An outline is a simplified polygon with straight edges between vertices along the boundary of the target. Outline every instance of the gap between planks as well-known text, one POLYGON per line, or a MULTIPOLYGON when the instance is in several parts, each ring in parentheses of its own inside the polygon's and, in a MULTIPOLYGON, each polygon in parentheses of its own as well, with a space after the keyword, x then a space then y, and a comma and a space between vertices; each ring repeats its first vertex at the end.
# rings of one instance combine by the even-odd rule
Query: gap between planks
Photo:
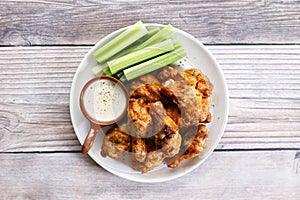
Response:
POLYGON ((287 43, 299 43, 299 15, 300 7, 298 1, 260 0, 252 1, 254 0, 240 1, 236 0, 212 2, 208 1, 199 3, 199 1, 192 0, 188 0, 183 3, 176 1, 163 1, 165 2, 147 0, 143 1, 126 1, 122 0, 116 1, 70 1, 63 0, 59 3, 52 1, 41 1, 6 1, 0 4, 1 12, 0 10, 4 33, 0 38, 0 43, 4 45, 60 44, 93 44, 100 38, 116 30, 125 26, 131 25, 138 20, 151 23, 170 24, 192 34, 206 43, 214 44, 219 43, 229 44, 236 43, 264 43, 271 44, 278 43, 282 44, 287 43))
MULTIPOLYGON (((300 151, 300 147, 298 148, 261 148, 243 149, 224 149, 226 148, 218 149, 214 149, 213 152, 268 152, 273 151, 271 152, 282 151, 300 151)), ((10 151, 0 152, 0 154, 60 154, 77 153, 82 154, 81 150, 77 150, 71 151, 68 150, 64 151, 57 151, 53 150, 55 151, 17 151, 19 152, 10 151)))

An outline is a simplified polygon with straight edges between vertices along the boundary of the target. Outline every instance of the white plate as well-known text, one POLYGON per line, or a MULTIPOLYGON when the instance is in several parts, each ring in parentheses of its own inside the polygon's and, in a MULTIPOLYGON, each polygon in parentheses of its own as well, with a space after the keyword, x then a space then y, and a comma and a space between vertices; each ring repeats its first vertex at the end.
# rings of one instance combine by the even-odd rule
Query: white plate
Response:
MULTIPOLYGON (((187 53, 189 62, 200 69, 203 73, 207 75, 215 87, 212 94, 212 104, 215 105, 211 108, 212 118, 212 122, 208 124, 209 133, 208 140, 208 144, 204 151, 200 156, 184 161, 178 168, 172 169, 162 165, 151 171, 145 174, 136 171, 131 168, 129 161, 126 157, 117 160, 108 158, 103 158, 100 154, 103 136, 103 132, 107 130, 107 127, 99 131, 93 146, 89 152, 89 155, 102 167, 112 173, 126 179, 141 182, 161 182, 171 180, 183 176, 196 168, 205 161, 217 146, 223 134, 227 122, 228 114, 229 100, 227 86, 222 72, 216 61, 202 43, 189 34, 181 30, 175 28, 176 36, 179 37, 187 53)), ((79 96, 84 84, 94 76, 91 70, 91 67, 96 65, 96 61, 92 54, 97 49, 102 45, 128 27, 125 27, 110 34, 98 42, 85 56, 81 62, 74 77, 71 90, 70 99, 70 113, 74 130, 81 144, 83 143, 90 126, 89 123, 83 115, 80 109, 79 102, 79 96)), ((146 24, 146 26, 155 26, 162 27, 165 25, 153 24, 146 24)))

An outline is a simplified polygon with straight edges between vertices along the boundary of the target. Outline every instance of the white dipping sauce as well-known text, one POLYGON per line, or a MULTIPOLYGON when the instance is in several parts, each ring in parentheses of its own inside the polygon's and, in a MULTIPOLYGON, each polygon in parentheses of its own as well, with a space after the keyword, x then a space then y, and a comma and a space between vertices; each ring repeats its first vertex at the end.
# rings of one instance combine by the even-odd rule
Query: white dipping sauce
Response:
POLYGON ((122 87, 117 83, 111 80, 107 79, 100 79, 92 83, 87 89, 84 95, 84 105, 87 112, 91 117, 97 120, 102 122, 111 121, 115 119, 121 115, 126 108, 127 99, 126 94, 122 87))

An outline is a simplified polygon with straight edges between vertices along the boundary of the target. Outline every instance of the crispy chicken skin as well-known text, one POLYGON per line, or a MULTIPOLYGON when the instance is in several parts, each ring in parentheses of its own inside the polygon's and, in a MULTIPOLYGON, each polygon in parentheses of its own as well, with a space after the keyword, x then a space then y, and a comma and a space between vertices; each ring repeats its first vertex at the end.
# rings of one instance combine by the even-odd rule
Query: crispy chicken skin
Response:
POLYGON ((146 140, 147 139, 143 138, 132 137, 132 153, 137 161, 140 162, 144 162, 146 158, 147 154, 147 151, 146 140))
POLYGON ((131 138, 127 133, 127 123, 125 123, 121 125, 120 126, 111 128, 106 134, 102 145, 101 155, 104 157, 108 156, 109 157, 117 159, 118 158, 122 157, 126 151, 130 149, 131 143, 131 138))
POLYGON ((208 131, 205 125, 200 125, 197 127, 198 126, 191 127, 187 130, 188 131, 182 135, 184 139, 181 146, 180 153, 174 157, 168 160, 167 159, 167 163, 168 167, 172 168, 176 168, 183 160, 191 158, 200 155, 201 153, 204 149, 206 145, 208 133, 208 131))
POLYGON ((168 116, 171 117, 172 120, 179 126, 181 122, 181 116, 180 111, 178 107, 175 103, 171 102, 167 107, 166 109, 167 113, 168 116))
POLYGON ((156 78, 150 75, 145 75, 147 76, 142 76, 138 82, 134 82, 130 87, 135 90, 131 92, 131 97, 129 101, 128 114, 131 121, 132 134, 132 153, 134 158, 139 162, 144 162, 146 158, 147 152, 147 148, 146 139, 148 136, 148 132, 152 125, 152 119, 149 113, 150 102, 160 101, 160 90, 161 86, 158 82, 156 78))
POLYGON ((181 143, 181 137, 179 133, 179 129, 177 124, 173 121, 171 117, 169 117, 161 102, 155 102, 157 103, 153 104, 150 110, 150 115, 152 116, 154 123, 154 129, 155 133, 154 136, 156 145, 158 149, 162 151, 165 155, 167 157, 171 157, 177 154, 179 151, 181 143))
POLYGON ((142 98, 134 99, 136 98, 132 98, 129 100, 128 109, 128 113, 129 117, 132 122, 133 125, 130 127, 134 130, 131 131, 136 134, 133 135, 140 138, 146 138, 147 136, 147 132, 149 131, 150 127, 152 124, 152 119, 150 115, 149 114, 149 109, 144 99, 142 98))
POLYGON ((209 110, 210 106, 210 102, 209 98, 202 98, 201 108, 201 112, 203 117, 200 120, 199 118, 199 122, 206 123, 212 122, 211 121, 211 114, 209 110))
POLYGON ((133 127, 136 132, 136 137, 142 138, 146 138, 149 130, 152 124, 152 119, 150 115, 149 114, 149 109, 153 102, 154 103, 162 101, 165 102, 169 102, 168 99, 160 94, 162 86, 161 85, 156 83, 151 83, 153 84, 146 84, 139 86, 136 90, 132 92, 131 98, 129 99, 128 110, 129 119, 132 120, 132 121, 135 126, 136 127, 133 127))
POLYGON ((161 91, 167 96, 173 100, 173 102, 177 104, 181 114, 181 122, 180 127, 186 127, 197 124, 199 120, 201 113, 199 106, 194 106, 199 104, 196 94, 196 90, 189 82, 188 78, 184 72, 175 69, 171 67, 167 67, 162 70, 158 75, 160 80, 163 81, 162 85, 164 86, 161 91))
POLYGON ((153 127, 155 145, 157 150, 153 150, 147 153, 145 160, 141 162, 137 159, 135 155, 131 155, 132 167, 137 170, 141 171, 143 174, 153 169, 158 166, 163 162, 165 158, 171 157, 175 155, 179 152, 181 143, 181 136, 178 131, 178 125, 168 116, 166 111, 164 108, 162 103, 158 101, 149 105, 149 112, 153 119, 154 129, 153 127))
POLYGON ((137 88, 146 84, 151 84, 153 83, 160 84, 160 83, 156 77, 150 74, 148 74, 143 76, 142 76, 137 80, 132 81, 130 85, 130 95, 132 95, 132 93, 136 91, 137 88))
POLYGON ((152 83, 150 84, 146 84, 141 86, 137 88, 133 91, 131 93, 131 98, 143 98, 146 102, 150 102, 161 101, 161 97, 162 99, 160 92, 162 87, 160 84, 156 83, 152 83))
POLYGON ((143 173, 146 173, 152 170, 156 167, 160 165, 161 165, 165 158, 165 155, 160 151, 151 151, 153 152, 149 152, 147 155, 145 162, 138 162, 133 155, 129 155, 130 161, 131 159, 132 168, 139 171, 143 173))
MULTIPOLYGON (((152 129, 154 135, 158 133, 163 130, 167 116, 167 114, 166 110, 163 105, 160 101, 159 101, 149 104, 149 113, 152 118, 152 119, 154 123, 153 130, 152 129)), ((175 128, 176 129, 178 129, 177 124, 175 128)))
POLYGON ((158 79, 153 75, 149 74, 147 74, 145 75, 140 77, 139 80, 141 83, 146 84, 156 83, 158 84, 160 83, 158 79))
POLYGON ((131 98, 129 101, 128 114, 130 119, 128 122, 130 125, 130 130, 132 137, 132 145, 131 143, 132 153, 138 162, 142 162, 145 160, 147 152, 146 141, 145 139, 149 130, 152 125, 152 119, 149 113, 149 109, 145 100, 141 98, 137 99, 131 98))
POLYGON ((209 111, 209 98, 213 89, 213 86, 209 79, 196 68, 189 69, 183 72, 170 67, 165 67, 159 74, 159 78, 163 83, 166 88, 162 89, 162 91, 173 99, 178 106, 182 116, 182 121, 181 126, 182 128, 197 124, 198 123, 205 123, 211 121, 211 115, 209 111))
POLYGON ((209 97, 211 94, 213 89, 213 85, 207 77, 197 69, 196 68, 192 68, 184 71, 189 80, 191 85, 192 85, 200 92, 203 97, 209 97))
POLYGON ((213 85, 206 76, 197 69, 196 68, 192 68, 192 69, 185 70, 185 73, 189 80, 191 85, 195 88, 197 92, 196 93, 197 95, 199 108, 201 109, 201 114, 199 118, 199 122, 203 122, 206 123, 211 121, 211 115, 209 111, 210 102, 209 99, 213 89, 213 85))

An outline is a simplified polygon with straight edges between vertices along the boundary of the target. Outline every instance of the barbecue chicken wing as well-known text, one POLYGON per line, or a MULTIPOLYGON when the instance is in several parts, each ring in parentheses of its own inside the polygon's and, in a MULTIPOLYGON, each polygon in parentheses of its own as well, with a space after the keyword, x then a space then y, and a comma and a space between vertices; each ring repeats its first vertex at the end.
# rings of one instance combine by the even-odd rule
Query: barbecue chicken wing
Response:
POLYGON ((179 128, 177 124, 172 120, 172 118, 167 115, 167 111, 164 108, 161 102, 156 102, 152 104, 150 111, 150 115, 152 116, 154 123, 154 136, 157 149, 161 150, 165 155, 167 157, 171 157, 177 154, 179 151, 181 143, 181 136, 179 133, 179 128))
POLYGON ((210 122, 211 116, 209 109, 210 103, 209 98, 213 89, 213 86, 209 79, 196 68, 189 69, 183 72, 175 69, 171 67, 165 67, 159 74, 159 79, 164 82, 162 84, 168 89, 164 89, 161 91, 170 96, 174 96, 171 98, 176 100, 175 102, 178 106, 181 113, 182 119, 181 127, 184 128, 199 123, 203 123, 210 122))
POLYGON ((111 128, 106 134, 102 145, 101 155, 104 157, 108 156, 116 159, 122 157, 126 151, 128 151, 131 145, 131 138, 127 133, 127 123, 125 123, 121 125, 120 126, 111 128))
POLYGON ((211 95, 213 89, 213 85, 206 76, 197 69, 196 68, 192 68, 192 69, 185 70, 185 73, 189 80, 191 85, 195 88, 197 92, 196 92, 198 99, 198 105, 201 110, 201 114, 198 122, 202 122, 206 123, 211 121, 211 114, 209 111, 210 102, 209 98, 211 95))
POLYGON ((204 149, 207 141, 208 131, 205 125, 200 125, 198 126, 199 127, 195 126, 189 128, 186 133, 183 133, 183 137, 184 139, 181 146, 180 153, 174 157, 168 160, 167 163, 168 167, 172 168, 176 168, 183 160, 191 158, 200 155, 201 153, 204 149))
POLYGON ((161 90, 163 94, 164 94, 173 100, 173 101, 178 107, 180 111, 181 117, 181 121, 180 126, 181 128, 186 127, 197 124, 201 115, 201 111, 198 105, 198 101, 196 93, 196 89, 190 84, 188 78, 184 72, 175 69, 171 67, 165 67, 159 74, 159 79, 164 82, 161 84, 164 86, 161 90))
POLYGON ((133 129, 131 132, 135 134, 133 136, 141 138, 146 138, 147 136, 147 134, 152 124, 152 119, 149 113, 149 108, 147 104, 143 98, 137 98, 139 99, 132 98, 129 100, 128 109, 129 120, 131 120, 132 124, 131 128, 133 129))
POLYGON ((148 152, 144 161, 140 162, 134 154, 130 156, 132 163, 132 167, 137 170, 141 171, 143 174, 153 169, 158 166, 163 162, 165 158, 174 156, 179 152, 181 143, 181 136, 179 133, 178 125, 167 115, 167 111, 164 109, 163 104, 159 101, 153 103, 149 104, 149 112, 152 117, 154 127, 153 128, 153 136, 155 144, 155 148, 148 152))

